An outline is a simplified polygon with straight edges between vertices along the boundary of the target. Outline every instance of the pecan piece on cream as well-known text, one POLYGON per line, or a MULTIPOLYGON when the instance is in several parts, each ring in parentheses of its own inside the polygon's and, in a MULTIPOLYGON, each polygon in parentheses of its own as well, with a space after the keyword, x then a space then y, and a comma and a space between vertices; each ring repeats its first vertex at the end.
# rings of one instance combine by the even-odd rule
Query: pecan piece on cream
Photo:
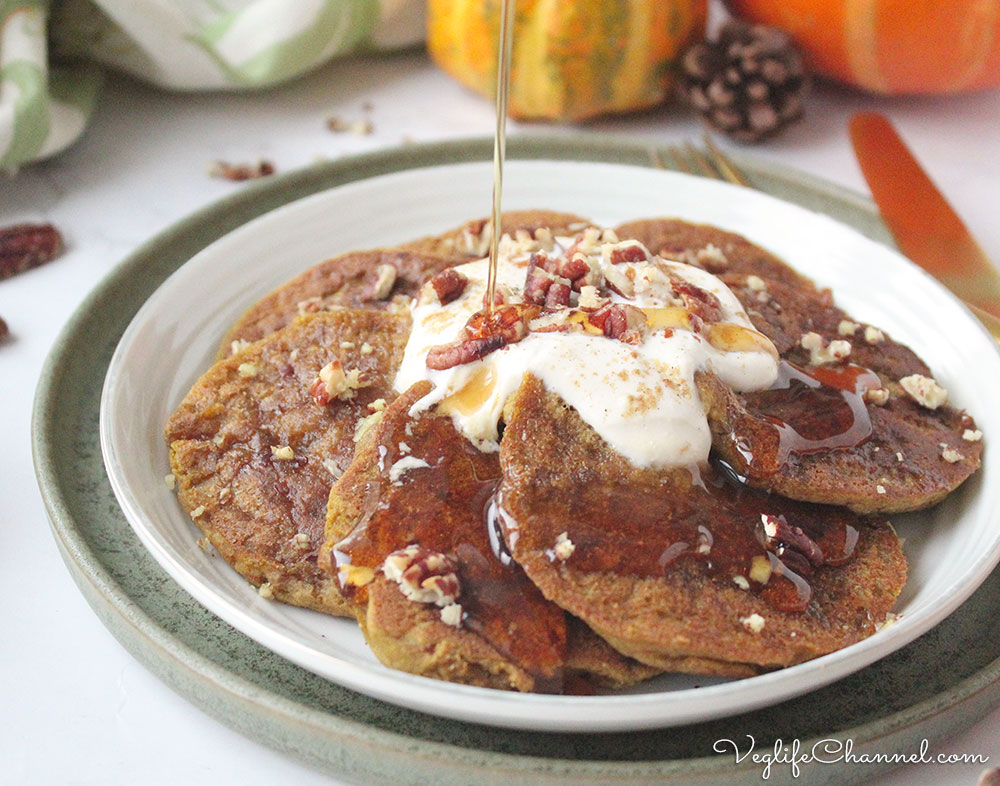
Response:
POLYGON ((387 555, 382 567, 386 577, 396 582, 404 596, 413 601, 435 605, 443 608, 454 603, 461 593, 461 587, 458 575, 458 562, 454 557, 427 549, 415 544, 387 555))
POLYGON ((477 360, 504 346, 518 342, 528 334, 528 323, 540 313, 539 307, 513 304, 499 306, 491 313, 482 310, 471 316, 458 340, 447 344, 430 347, 425 364, 431 369, 441 370, 477 360))
POLYGON ((603 332, 605 336, 628 343, 639 343, 641 339, 641 331, 646 323, 646 315, 640 308, 626 304, 619 304, 611 303, 590 314, 589 321, 603 332))
POLYGON ((445 305, 453 301, 462 295, 468 283, 467 276, 449 267, 435 275, 429 282, 436 294, 441 305, 445 305))
POLYGON ((649 254, 645 247, 637 241, 625 241, 610 249, 608 260, 614 265, 630 262, 645 262, 649 260, 649 254))
POLYGON ((681 300, 685 308, 708 323, 714 323, 720 321, 723 315, 723 310, 720 302, 714 294, 683 279, 671 277, 671 286, 675 293, 681 300))

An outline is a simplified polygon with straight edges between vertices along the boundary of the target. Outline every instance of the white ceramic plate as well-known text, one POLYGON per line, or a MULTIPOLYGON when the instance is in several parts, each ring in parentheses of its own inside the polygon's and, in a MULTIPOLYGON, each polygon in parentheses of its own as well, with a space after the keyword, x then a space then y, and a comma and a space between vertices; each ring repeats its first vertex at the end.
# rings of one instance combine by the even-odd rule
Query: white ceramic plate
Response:
MULTIPOLYGON (((206 607, 260 643, 305 668, 358 691, 417 710, 475 722, 532 729, 598 731, 665 726, 736 714, 780 701, 832 682, 903 646, 949 615, 985 578, 1000 558, 1000 465, 986 458, 982 471, 935 510, 893 518, 904 541, 911 575, 897 606, 901 620, 861 643, 798 666, 739 681, 667 675, 616 695, 583 697, 518 694, 444 683, 385 668, 370 654, 355 623, 265 600, 218 557, 206 555, 196 544, 199 534, 162 480, 169 470, 162 426, 195 380, 210 366, 219 338, 250 303, 305 268, 339 252, 396 243, 445 230, 487 212, 493 167, 487 162, 411 170, 356 182, 289 204, 230 233, 194 257, 159 288, 138 313, 122 338, 108 370, 101 407, 101 442, 110 482, 135 532, 167 572, 206 607)), ((670 172, 610 164, 535 161, 509 163, 505 179, 505 209, 546 208, 578 213, 608 225, 639 217, 672 216, 713 224, 744 234, 835 292, 839 303, 857 319, 876 324, 917 349, 958 406, 973 412, 986 435, 1000 434, 1000 416, 987 381, 1000 379, 1000 354, 989 336, 954 297, 903 257, 828 218, 755 191, 670 172)))

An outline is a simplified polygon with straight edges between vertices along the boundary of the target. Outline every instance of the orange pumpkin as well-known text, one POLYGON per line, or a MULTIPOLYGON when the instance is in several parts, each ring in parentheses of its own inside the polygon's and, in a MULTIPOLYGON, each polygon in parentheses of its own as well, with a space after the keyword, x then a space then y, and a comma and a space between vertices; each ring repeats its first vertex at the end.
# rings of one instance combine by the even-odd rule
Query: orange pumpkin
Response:
POLYGON ((789 33, 802 49, 814 73, 881 94, 929 94, 961 92, 1000 85, 1000 0, 725 0, 735 14, 750 21, 775 26, 789 33))
MULTIPOLYGON (((706 0, 517 0, 514 18, 509 113, 514 118, 574 121, 602 114, 631 111, 661 103, 668 94, 676 61, 686 46, 705 34, 706 0)), ((444 70, 475 91, 490 97, 495 96, 500 4, 497 0, 428 0, 428 46, 431 56, 444 70)))

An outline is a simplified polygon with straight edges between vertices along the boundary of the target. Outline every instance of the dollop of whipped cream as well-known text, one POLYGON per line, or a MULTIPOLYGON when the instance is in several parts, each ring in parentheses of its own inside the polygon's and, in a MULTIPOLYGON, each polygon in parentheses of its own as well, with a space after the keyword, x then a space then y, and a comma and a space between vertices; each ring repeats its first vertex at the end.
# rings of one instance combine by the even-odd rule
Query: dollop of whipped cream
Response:
POLYGON ((709 371, 738 392, 769 388, 777 376, 778 355, 770 340, 755 330, 738 300, 722 281, 698 267, 653 255, 638 241, 619 241, 612 231, 589 228, 575 237, 554 237, 545 231, 501 238, 497 285, 497 306, 518 329, 512 342, 474 343, 466 323, 483 309, 488 277, 488 259, 478 259, 456 267, 445 283, 428 281, 412 306, 413 326, 394 385, 401 392, 419 380, 429 380, 435 388, 412 408, 414 413, 434 407, 451 415, 459 431, 485 452, 499 450, 498 427, 505 404, 530 373, 571 406, 614 449, 638 466, 691 466, 707 461, 712 437, 694 381, 697 370, 709 371))

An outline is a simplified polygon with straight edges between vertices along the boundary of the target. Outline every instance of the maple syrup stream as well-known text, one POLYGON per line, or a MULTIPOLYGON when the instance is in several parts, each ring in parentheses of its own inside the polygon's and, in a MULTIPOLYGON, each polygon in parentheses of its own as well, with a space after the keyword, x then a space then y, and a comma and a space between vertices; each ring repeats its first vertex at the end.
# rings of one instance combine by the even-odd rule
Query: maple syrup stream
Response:
POLYGON ((488 316, 492 315, 494 309, 501 221, 501 204, 506 141, 506 129, 513 31, 513 16, 515 0, 504 0, 501 7, 496 98, 496 126, 494 142, 494 174, 489 255, 489 268, 485 308, 488 316))

